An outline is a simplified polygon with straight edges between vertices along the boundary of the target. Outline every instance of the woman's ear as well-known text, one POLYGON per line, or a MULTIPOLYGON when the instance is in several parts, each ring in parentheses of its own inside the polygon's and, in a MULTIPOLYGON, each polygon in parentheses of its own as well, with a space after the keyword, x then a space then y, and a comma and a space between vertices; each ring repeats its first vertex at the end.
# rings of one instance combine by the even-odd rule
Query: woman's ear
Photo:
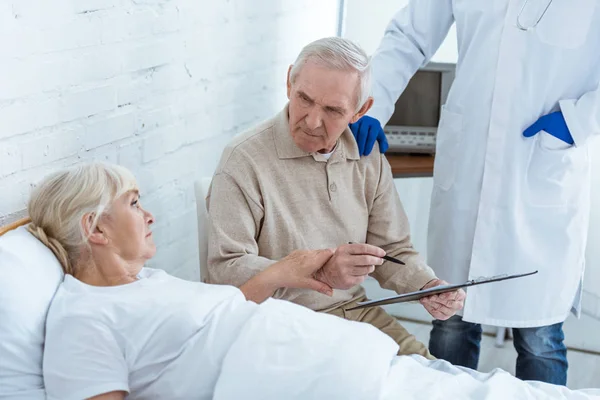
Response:
POLYGON ((81 222, 84 234, 87 238, 89 243, 100 245, 104 245, 108 243, 108 240, 100 226, 100 217, 97 222, 95 213, 89 213, 84 215, 81 222))
POLYGON ((358 112, 354 115, 350 121, 350 123, 354 123, 356 122, 363 116, 367 113, 372 106, 374 102, 373 97, 369 97, 365 102, 358 112))

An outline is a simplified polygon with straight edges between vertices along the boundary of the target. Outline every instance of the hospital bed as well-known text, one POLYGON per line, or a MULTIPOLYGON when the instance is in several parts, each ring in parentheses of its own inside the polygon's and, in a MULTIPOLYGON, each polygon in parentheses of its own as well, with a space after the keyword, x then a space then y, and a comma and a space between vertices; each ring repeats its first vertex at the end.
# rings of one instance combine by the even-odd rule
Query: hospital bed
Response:
MULTIPOLYGON (((25 218, 0 228, 0 322, 0 400, 46 400, 42 372, 42 360, 45 317, 52 297, 63 277, 61 266, 50 250, 29 233, 25 227, 29 220, 25 218)), ((437 394, 459 394, 460 398, 476 399, 487 398, 516 398, 510 395, 525 395, 519 398, 537 398, 526 395, 535 387, 523 388, 523 384, 501 371, 493 375, 460 369, 442 361, 433 362, 417 357, 397 357, 392 364, 387 379, 382 384, 382 391, 381 400, 396 399, 401 392, 403 398, 438 398, 437 394)), ((249 357, 235 357, 234 370, 242 368, 246 373, 230 373, 222 382, 236 397, 226 396, 220 398, 227 399, 237 398, 258 399, 245 391, 261 379, 276 384, 269 373, 282 374, 276 369, 256 365, 262 347, 256 344, 258 339, 266 335, 251 339, 254 345, 242 346, 250 352, 259 352, 249 357)), ((196 185, 199 207, 200 246, 206 246, 206 216, 204 200, 210 181, 206 180, 196 185)), ((549 398, 590 399, 600 395, 600 391, 582 392, 570 392, 565 389, 546 387, 545 392, 536 392, 550 394, 549 398)), ((201 249, 202 280, 206 280, 206 251, 201 249)), ((293 389, 295 384, 281 386, 278 397, 261 397, 261 399, 272 398, 283 398, 279 394, 293 389)), ((264 393, 264 389, 260 386, 258 392, 264 393)))

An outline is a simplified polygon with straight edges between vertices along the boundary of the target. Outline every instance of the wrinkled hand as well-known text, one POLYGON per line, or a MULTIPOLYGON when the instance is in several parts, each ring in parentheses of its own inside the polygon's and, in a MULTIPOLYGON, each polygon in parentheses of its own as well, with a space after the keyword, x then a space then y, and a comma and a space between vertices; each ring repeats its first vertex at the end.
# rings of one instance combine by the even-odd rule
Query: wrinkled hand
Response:
POLYGON ((523 132, 524 137, 532 137, 542 130, 570 145, 574 145, 574 140, 570 132, 563 115, 562 112, 558 111, 541 117, 523 132))
POLYGON ((377 119, 365 115, 356 122, 348 125, 354 136, 358 146, 360 155, 369 155, 373 148, 375 142, 379 141, 379 148, 381 153, 385 153, 389 147, 385 133, 380 123, 377 119))
MULTIPOLYGON (((433 317, 439 320, 446 320, 457 313, 457 311, 463 308, 466 295, 462 288, 455 291, 430 296, 420 299, 420 302, 433 317)), ((447 285, 447 282, 439 279, 434 279, 426 284, 422 289, 425 289, 442 285, 447 285)))
POLYGON ((322 269, 318 270, 314 275, 316 279, 328 285, 334 289, 347 290, 363 282, 370 273, 374 271, 376 265, 380 265, 384 262, 382 258, 385 254, 385 251, 378 247, 366 244, 347 244, 339 247, 335 250, 335 254, 326 262, 322 269))
POLYGON ((333 249, 325 249, 321 250, 298 250, 291 253, 287 256, 271 266, 278 272, 276 279, 280 287, 311 289, 329 296, 333 294, 332 287, 325 283, 314 278, 315 272, 319 270, 330 260, 334 253, 333 249))

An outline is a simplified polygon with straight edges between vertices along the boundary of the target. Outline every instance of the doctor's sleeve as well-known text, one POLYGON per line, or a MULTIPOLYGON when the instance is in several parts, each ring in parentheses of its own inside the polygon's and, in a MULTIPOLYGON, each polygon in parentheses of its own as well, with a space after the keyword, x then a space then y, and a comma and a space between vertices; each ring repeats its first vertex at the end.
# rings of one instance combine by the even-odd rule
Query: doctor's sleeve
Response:
POLYGON ((78 400, 116 391, 129 392, 128 378, 129 373, 123 350, 119 345, 118 340, 110 329, 104 324, 98 321, 83 317, 67 317, 49 324, 47 328, 43 361, 43 373, 46 393, 49 400, 78 400))
POLYGON ((430 60, 442 43, 454 21, 452 5, 452 0, 411 0, 409 4, 398 12, 387 26, 384 36, 372 58, 373 93, 374 103, 368 114, 381 122, 382 126, 386 124, 393 112, 395 103, 416 71, 423 65, 430 60))
POLYGON ((419 254, 414 248, 411 240, 409 222, 395 187, 390 166, 385 156, 381 155, 381 162, 380 179, 370 211, 366 243, 380 247, 389 255, 403 261, 407 265, 401 265, 386 261, 380 266, 376 267, 371 276, 377 280, 382 288, 393 290, 400 294, 421 289, 427 283, 436 277, 432 269, 427 265, 419 254))
POLYGON ((600 83, 596 90, 588 92, 576 100, 564 100, 560 101, 560 107, 570 132, 574 140, 575 146, 585 146, 592 136, 600 136, 600 83))

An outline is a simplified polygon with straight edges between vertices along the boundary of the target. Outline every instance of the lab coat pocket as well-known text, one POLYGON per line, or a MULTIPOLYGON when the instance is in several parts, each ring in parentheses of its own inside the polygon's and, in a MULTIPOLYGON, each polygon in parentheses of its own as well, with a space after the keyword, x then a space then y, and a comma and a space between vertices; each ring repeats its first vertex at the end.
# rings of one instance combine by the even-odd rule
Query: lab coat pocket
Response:
POLYGON ((436 154, 434 164, 434 185, 444 190, 450 189, 454 183, 456 166, 459 156, 458 152, 459 148, 459 144, 463 133, 463 124, 462 115, 448 110, 446 106, 443 105, 436 137, 436 154))
POLYGON ((578 198, 581 185, 581 181, 588 163, 587 149, 570 146, 564 149, 564 142, 561 149, 558 140, 546 132, 541 130, 536 137, 536 141, 532 148, 526 173, 526 191, 529 202, 534 206, 551 207, 564 207, 570 204, 574 199, 578 198))
POLYGON ((579 47, 584 44, 587 38, 594 15, 597 0, 558 1, 554 0, 549 5, 545 13, 541 15, 546 4, 540 9, 536 9, 535 2, 529 1, 524 8, 519 21, 526 27, 533 26, 539 18, 539 22, 534 29, 539 39, 544 43, 564 48, 573 49, 579 47))

